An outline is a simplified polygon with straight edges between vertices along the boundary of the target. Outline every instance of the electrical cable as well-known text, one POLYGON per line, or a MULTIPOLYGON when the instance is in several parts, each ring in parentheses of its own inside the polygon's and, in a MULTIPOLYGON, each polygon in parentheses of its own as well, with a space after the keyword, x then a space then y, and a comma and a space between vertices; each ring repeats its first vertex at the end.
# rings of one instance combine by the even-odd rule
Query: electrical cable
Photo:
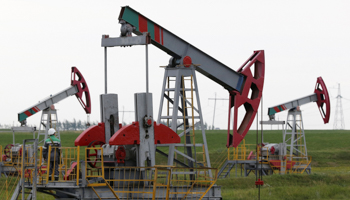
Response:
MULTIPOLYGON (((256 118, 257 118, 256 121, 257 128, 256 131, 256 166, 255 164, 256 168, 255 166, 256 170, 255 168, 256 181, 255 183, 256 185, 257 188, 258 186, 258 199, 260 200, 260 186, 259 186, 256 184, 258 181, 258 166, 259 152, 258 137, 258 113, 257 111, 256 118)), ((260 179, 260 176, 259 177, 260 179)))
MULTIPOLYGON (((262 94, 261 101, 260 111, 261 115, 261 121, 263 121, 263 114, 262 110, 263 106, 263 96, 262 94)), ((263 124, 261 124, 261 147, 263 144, 263 124)), ((262 174, 262 162, 261 160, 260 173, 260 181, 263 181, 262 174)), ((260 192, 261 186, 259 183, 259 200, 260 200, 260 196, 261 194, 260 192)))

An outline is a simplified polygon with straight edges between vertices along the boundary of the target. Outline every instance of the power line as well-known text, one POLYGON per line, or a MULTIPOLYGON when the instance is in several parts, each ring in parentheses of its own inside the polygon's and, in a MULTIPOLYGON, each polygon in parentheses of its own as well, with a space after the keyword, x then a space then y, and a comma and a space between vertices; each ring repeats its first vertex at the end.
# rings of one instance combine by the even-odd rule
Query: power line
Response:
POLYGON ((127 112, 135 112, 133 111, 126 111, 125 112, 124 107, 123 105, 123 110, 122 111, 118 111, 123 113, 122 116, 122 124, 124 121, 124 113, 127 112))

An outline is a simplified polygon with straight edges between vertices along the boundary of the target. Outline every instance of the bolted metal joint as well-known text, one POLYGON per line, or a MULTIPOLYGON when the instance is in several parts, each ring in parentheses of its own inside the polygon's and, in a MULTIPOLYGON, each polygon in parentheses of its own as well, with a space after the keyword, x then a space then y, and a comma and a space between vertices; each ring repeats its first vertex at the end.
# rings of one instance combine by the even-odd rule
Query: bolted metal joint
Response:
POLYGON ((134 27, 130 24, 124 21, 125 20, 120 20, 119 22, 121 25, 120 31, 121 31, 120 37, 131 37, 132 35, 132 33, 135 29, 135 27, 134 27))
POLYGON ((152 126, 153 120, 151 116, 148 116, 146 115, 143 120, 143 124, 144 128, 148 128, 152 126))
POLYGON ((172 56, 169 60, 169 62, 168 67, 173 68, 180 64, 180 60, 173 57, 172 56))

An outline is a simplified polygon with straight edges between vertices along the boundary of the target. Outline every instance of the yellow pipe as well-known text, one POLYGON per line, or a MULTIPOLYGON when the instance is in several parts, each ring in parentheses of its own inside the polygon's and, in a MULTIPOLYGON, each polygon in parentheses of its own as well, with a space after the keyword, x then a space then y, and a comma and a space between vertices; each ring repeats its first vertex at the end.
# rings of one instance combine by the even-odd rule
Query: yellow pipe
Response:
POLYGON ((155 200, 156 189, 157 183, 156 185, 158 173, 158 168, 155 168, 155 174, 153 182, 153 193, 152 200, 155 200))
MULTIPOLYGON (((42 168, 41 169, 42 166, 42 146, 40 146, 39 149, 39 157, 40 171, 42 168)), ((41 183, 42 170, 40 174, 39 172, 39 183, 41 183)))
MULTIPOLYGON (((64 160, 63 166, 64 164, 65 168, 64 166, 65 174, 64 172, 65 176, 67 173, 68 163, 67 159, 68 160, 67 156, 68 158, 68 148, 66 148, 65 151, 65 155, 63 160, 64 160)), ((64 180, 64 177, 63 178, 64 180)))
POLYGON ((6 183, 6 199, 8 200, 8 186, 7 179, 5 185, 6 183))
POLYGON ((87 150, 90 148, 86 148, 85 151, 85 177, 87 178, 88 177, 87 168, 88 163, 87 162, 87 150))
POLYGON ((230 160, 230 151, 229 153, 230 149, 228 147, 227 152, 228 160, 230 160))
POLYGON ((170 183, 171 174, 171 170, 168 170, 168 174, 167 185, 166 196, 166 200, 170 199, 169 198, 170 183))
POLYGON ((76 183, 78 187, 79 184, 79 169, 80 171, 79 167, 80 161, 79 163, 80 153, 80 146, 78 146, 77 149, 77 173, 76 171, 77 175, 76 174, 77 178, 77 182, 76 183))
POLYGON ((102 178, 106 177, 104 175, 104 170, 103 157, 103 148, 99 148, 101 151, 101 166, 102 174, 102 178))

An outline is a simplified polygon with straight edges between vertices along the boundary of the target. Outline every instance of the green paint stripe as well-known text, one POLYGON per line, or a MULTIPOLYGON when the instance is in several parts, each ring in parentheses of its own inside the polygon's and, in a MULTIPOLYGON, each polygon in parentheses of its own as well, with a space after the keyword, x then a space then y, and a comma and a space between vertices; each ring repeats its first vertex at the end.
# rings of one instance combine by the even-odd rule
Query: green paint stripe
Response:
POLYGON ((138 13, 135 12, 128 7, 127 6, 124 10, 124 12, 122 18, 123 19, 135 27, 136 27, 137 31, 139 31, 139 26, 138 13))
POLYGON ((268 115, 272 115, 276 113, 276 112, 273 108, 269 109, 268 114, 268 115))
POLYGON ((147 19, 148 32, 150 33, 151 37, 151 39, 155 40, 154 27, 154 23, 148 20, 147 19))
POLYGON ((21 114, 18 114, 18 121, 22 121, 26 119, 27 117, 27 115, 23 113, 19 113, 21 114))
MULTIPOLYGON (((20 121, 22 121, 26 119, 27 118, 29 117, 23 112, 24 113, 19 114, 18 119, 20 121)), ((29 109, 28 112, 30 112, 32 115, 36 113, 33 109, 29 109)))
MULTIPOLYGON (((137 31, 141 31, 139 29, 139 14, 133 10, 128 7, 125 7, 124 12, 122 18, 122 19, 126 21, 135 27, 137 31)), ((150 34, 152 39, 155 40, 154 23, 146 18, 147 20, 147 30, 150 34)))

